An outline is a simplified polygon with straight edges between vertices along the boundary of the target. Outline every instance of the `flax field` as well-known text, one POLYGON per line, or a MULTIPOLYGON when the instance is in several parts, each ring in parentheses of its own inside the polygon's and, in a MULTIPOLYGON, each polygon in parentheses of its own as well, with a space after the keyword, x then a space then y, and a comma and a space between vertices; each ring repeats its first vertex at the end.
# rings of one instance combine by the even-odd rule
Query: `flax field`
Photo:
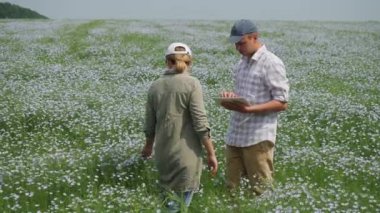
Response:
POLYGON ((290 83, 289 109, 280 114, 275 154, 274 190, 260 197, 251 196, 244 180, 240 191, 233 194, 228 193, 224 184, 224 137, 227 129, 230 112, 216 105, 212 99, 222 91, 234 89, 230 70, 239 59, 239 55, 228 41, 229 31, 234 21, 180 20, 41 20, 9 20, 0 20, 0 212, 166 212, 163 208, 153 160, 141 160, 140 154, 144 141, 143 126, 146 94, 151 82, 159 77, 165 69, 164 52, 169 44, 177 41, 186 43, 193 49, 194 59, 192 73, 202 84, 207 113, 210 122, 220 168, 217 176, 212 178, 204 167, 201 189, 194 197, 188 212, 380 212, 380 22, 257 21, 263 43, 284 61, 290 83))

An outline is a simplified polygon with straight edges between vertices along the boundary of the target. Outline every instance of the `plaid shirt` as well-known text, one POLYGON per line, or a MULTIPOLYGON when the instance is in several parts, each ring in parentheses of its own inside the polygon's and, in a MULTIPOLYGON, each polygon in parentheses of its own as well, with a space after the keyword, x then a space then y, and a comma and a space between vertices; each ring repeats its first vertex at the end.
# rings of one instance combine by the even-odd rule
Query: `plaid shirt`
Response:
MULTIPOLYGON (((235 68, 233 75, 235 83, 235 88, 234 92, 238 95, 244 97, 254 104, 264 103, 273 100, 278 100, 284 102, 288 102, 288 96, 289 86, 284 65, 282 61, 272 53, 268 51, 264 45, 250 58, 242 57, 242 58, 235 68)), ((274 144, 276 138, 277 122, 278 112, 269 112, 264 114, 244 113, 233 111, 230 121, 230 123, 226 138, 226 141, 228 145, 239 147, 245 147, 253 145, 266 140, 272 141, 274 144)))

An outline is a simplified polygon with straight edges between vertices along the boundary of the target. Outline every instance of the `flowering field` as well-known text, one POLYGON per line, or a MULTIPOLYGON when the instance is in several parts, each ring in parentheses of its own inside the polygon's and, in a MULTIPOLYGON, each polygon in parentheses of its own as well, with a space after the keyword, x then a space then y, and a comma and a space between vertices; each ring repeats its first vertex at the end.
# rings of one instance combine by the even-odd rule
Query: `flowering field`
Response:
POLYGON ((0 212, 158 212, 161 204, 156 180, 157 174, 151 161, 143 161, 138 156, 144 142, 142 130, 146 92, 151 82, 158 77, 164 68, 164 50, 170 42, 179 41, 189 44, 193 50, 195 59, 192 74, 201 80, 213 137, 220 163, 220 170, 216 178, 211 178, 207 172, 203 173, 201 191, 195 195, 189 212, 380 212, 380 22, 291 22, 259 21, 258 25, 266 47, 284 60, 291 86, 289 109, 280 115, 275 157, 275 187, 273 193, 255 199, 243 190, 232 196, 224 189, 224 135, 226 131, 229 112, 217 106, 211 99, 221 91, 232 89, 230 70, 239 57, 233 46, 226 41, 233 21, 194 21, 50 20, 46 21, 2 20, 0 27, 0 212))

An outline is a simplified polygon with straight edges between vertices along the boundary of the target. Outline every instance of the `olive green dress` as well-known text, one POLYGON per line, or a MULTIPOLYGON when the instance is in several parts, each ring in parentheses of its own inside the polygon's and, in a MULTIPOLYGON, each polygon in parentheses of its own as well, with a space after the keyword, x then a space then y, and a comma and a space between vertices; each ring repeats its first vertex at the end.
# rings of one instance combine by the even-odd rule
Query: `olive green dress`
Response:
POLYGON ((149 90, 146 108, 145 127, 145 131, 146 137, 155 138, 154 147, 154 156, 159 175, 160 182, 164 188, 180 192, 197 190, 199 187, 202 168, 202 140, 209 137, 210 131, 203 100, 202 89, 199 80, 194 77, 190 76, 188 72, 180 73, 175 73, 168 71, 152 84, 149 90))

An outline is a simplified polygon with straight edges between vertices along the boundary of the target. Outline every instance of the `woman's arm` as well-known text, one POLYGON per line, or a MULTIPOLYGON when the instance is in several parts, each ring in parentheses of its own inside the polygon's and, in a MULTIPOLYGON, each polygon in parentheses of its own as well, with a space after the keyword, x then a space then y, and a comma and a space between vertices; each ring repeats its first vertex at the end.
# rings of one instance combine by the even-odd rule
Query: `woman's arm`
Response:
POLYGON ((154 137, 152 138, 146 138, 146 141, 142 151, 141 154, 143 158, 147 158, 151 157, 153 148, 154 141, 154 137))
POLYGON ((202 142, 206 150, 207 156, 207 158, 208 166, 212 175, 215 176, 217 172, 218 168, 218 162, 216 158, 214 147, 213 145, 210 137, 207 137, 209 138, 203 140, 203 142, 202 142))

